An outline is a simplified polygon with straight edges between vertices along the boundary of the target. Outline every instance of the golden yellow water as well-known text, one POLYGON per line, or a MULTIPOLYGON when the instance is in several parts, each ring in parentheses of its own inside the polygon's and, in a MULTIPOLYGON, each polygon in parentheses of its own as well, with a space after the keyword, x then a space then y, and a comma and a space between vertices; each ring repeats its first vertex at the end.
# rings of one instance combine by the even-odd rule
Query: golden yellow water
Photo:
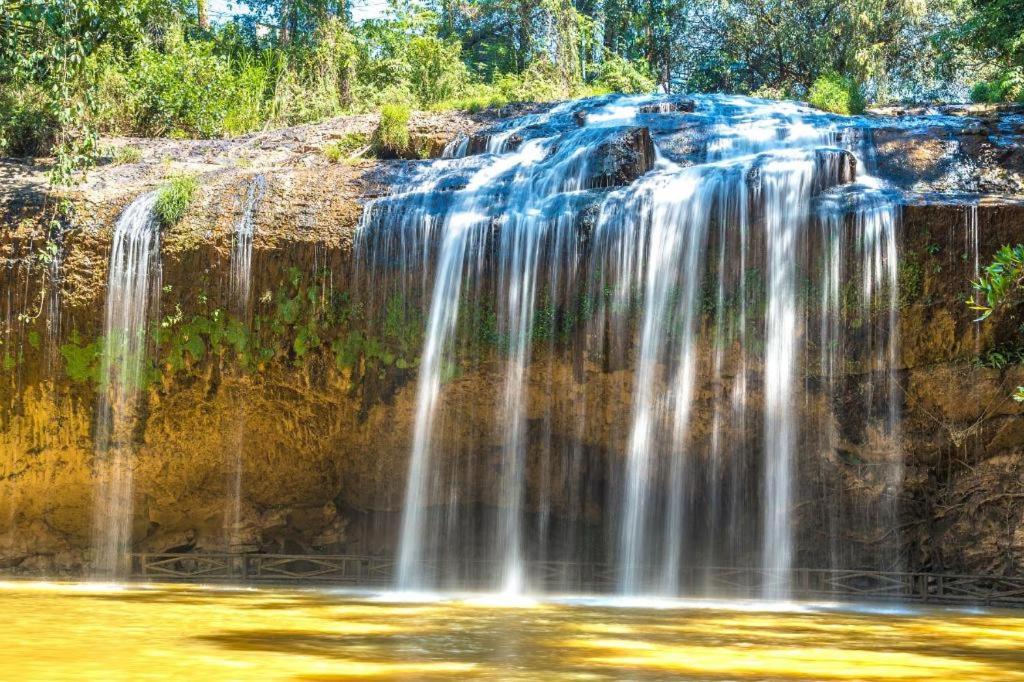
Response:
POLYGON ((176 586, 115 587, 46 583, 1 583, 0 588, 0 680, 208 680, 476 679, 583 680, 625 679, 758 680, 960 680, 1006 682, 1024 679, 1024 612, 939 609, 886 613, 807 607, 781 611, 681 602, 670 608, 623 607, 580 603, 464 599, 412 603, 309 590, 231 590, 176 586))

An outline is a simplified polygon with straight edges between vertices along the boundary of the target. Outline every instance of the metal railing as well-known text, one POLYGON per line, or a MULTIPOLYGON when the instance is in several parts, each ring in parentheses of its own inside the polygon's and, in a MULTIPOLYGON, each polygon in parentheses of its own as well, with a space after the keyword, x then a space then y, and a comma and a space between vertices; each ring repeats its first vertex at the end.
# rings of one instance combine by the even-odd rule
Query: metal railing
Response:
MULTIPOLYGON (((1024 575, 1006 576, 798 568, 783 574, 752 567, 683 568, 679 582, 682 591, 724 597, 758 597, 763 585, 786 578, 795 598, 875 601, 882 600, 999 605, 1024 607, 1024 575)), ((144 553, 132 555, 133 578, 151 581, 266 583, 324 583, 354 586, 381 587, 393 584, 395 562, 389 557, 354 555, 299 555, 200 553, 144 553)), ((528 562, 527 571, 535 588, 548 591, 610 592, 616 589, 618 575, 615 567, 607 564, 552 561, 528 562)), ((461 585, 487 587, 487 576, 500 575, 498 563, 478 562, 471 565, 470 575, 459 579, 461 585)), ((423 565, 427 573, 444 574, 440 565, 423 565)))

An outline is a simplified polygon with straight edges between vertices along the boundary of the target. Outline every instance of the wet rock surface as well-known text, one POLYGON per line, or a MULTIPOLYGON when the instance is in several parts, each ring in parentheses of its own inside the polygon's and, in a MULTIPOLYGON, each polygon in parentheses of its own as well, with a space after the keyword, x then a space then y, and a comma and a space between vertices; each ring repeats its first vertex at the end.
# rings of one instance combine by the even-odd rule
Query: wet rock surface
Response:
POLYGON ((626 128, 610 139, 604 140, 588 153, 592 160, 588 165, 585 186, 591 188, 619 187, 628 185, 649 171, 654 165, 656 153, 648 128, 626 128))

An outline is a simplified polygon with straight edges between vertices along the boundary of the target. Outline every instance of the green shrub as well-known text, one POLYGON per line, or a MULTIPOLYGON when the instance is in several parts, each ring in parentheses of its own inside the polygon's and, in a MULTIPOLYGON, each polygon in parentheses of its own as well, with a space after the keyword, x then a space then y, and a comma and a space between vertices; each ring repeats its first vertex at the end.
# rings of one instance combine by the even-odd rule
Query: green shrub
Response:
POLYGON ((99 52, 91 58, 87 72, 96 85, 93 120, 100 130, 108 133, 147 136, 192 137, 207 138, 248 132, 260 128, 267 117, 267 93, 270 88, 271 72, 267 59, 258 60, 245 52, 231 59, 217 54, 215 41, 186 40, 178 33, 172 33, 164 42, 164 51, 144 46, 127 58, 121 58, 108 49, 99 52))
POLYGON ((386 155, 405 156, 410 150, 409 122, 411 115, 410 109, 406 106, 399 104, 390 104, 384 106, 381 111, 381 119, 374 135, 375 146, 386 155))
POLYGON ((998 103, 1020 101, 1024 101, 1024 70, 1016 69, 1011 69, 1001 73, 994 79, 977 83, 970 92, 970 98, 972 102, 981 103, 998 103))
MULTIPOLYGON (((339 115, 354 108, 353 104, 367 95, 359 88, 363 66, 358 61, 359 46, 348 28, 339 19, 331 19, 323 22, 314 35, 311 43, 301 42, 286 49, 279 49, 268 52, 266 59, 268 73, 274 73, 274 82, 268 106, 268 118, 273 125, 292 125, 312 122, 339 115)), ((379 93, 383 85, 373 90, 379 93)))
POLYGON ((272 65, 268 59, 258 60, 247 53, 237 60, 230 88, 231 94, 227 101, 226 109, 223 114, 222 132, 229 135, 238 135, 258 130, 264 126, 268 116, 268 107, 267 94, 271 88, 272 78, 272 65))
POLYGON ((811 106, 829 112, 847 115, 864 113, 865 101, 858 84, 853 78, 833 73, 827 73, 820 76, 814 81, 808 93, 808 101, 811 106))
POLYGON ((48 102, 46 94, 39 86, 29 85, 0 88, 0 155, 23 156, 42 156, 50 154, 60 125, 48 102))
POLYGON ((461 44, 456 42, 446 42, 432 36, 416 36, 409 41, 406 51, 408 63, 408 76, 411 91, 420 106, 429 106, 451 98, 464 89, 469 80, 469 72, 461 58, 461 44))
POLYGON ((556 65, 548 59, 539 59, 532 62, 522 74, 507 74, 497 78, 495 84, 499 92, 510 102, 543 102, 567 99, 572 93, 568 92, 562 84, 561 76, 556 65))
POLYGON ((194 175, 180 175, 172 178, 159 189, 157 198, 154 208, 155 214, 162 227, 170 227, 178 223, 184 215, 193 200, 198 187, 198 182, 194 175))
POLYGON ((99 384, 102 380, 102 364, 105 341, 103 337, 97 338, 93 342, 86 344, 82 341, 77 331, 73 330, 70 335, 67 343, 60 347, 60 352, 63 358, 66 375, 74 382, 99 384))
POLYGON ((600 73, 594 85, 611 92, 631 94, 644 94, 653 92, 657 86, 656 82, 647 69, 636 64, 618 55, 610 54, 603 61, 600 68, 600 73))

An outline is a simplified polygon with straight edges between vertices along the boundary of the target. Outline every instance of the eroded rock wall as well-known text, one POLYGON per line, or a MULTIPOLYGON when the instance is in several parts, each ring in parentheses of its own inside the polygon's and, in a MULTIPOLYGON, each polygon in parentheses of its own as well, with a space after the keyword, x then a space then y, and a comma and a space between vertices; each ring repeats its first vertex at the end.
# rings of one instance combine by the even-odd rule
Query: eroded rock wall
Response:
MULTIPOLYGON (((199 196, 184 221, 163 233, 160 311, 135 439, 133 535, 137 551, 193 550, 393 553, 415 413, 415 381, 424 321, 412 301, 379 300, 371 311, 352 251, 363 197, 379 193, 386 167, 323 165, 266 171, 267 193, 256 216, 251 311, 244 321, 232 316, 228 281, 232 234, 256 168, 223 169, 205 174, 199 196), (242 472, 241 524, 230 528, 234 470, 242 472)), ((1014 345, 1022 321, 1009 316, 978 326, 964 303, 974 271, 971 206, 933 199, 905 205, 900 228, 900 351, 898 380, 903 402, 899 441, 906 465, 898 528, 910 570, 1019 572, 1024 551, 1024 416, 1008 394, 1024 380, 1019 358, 997 363, 988 352, 1014 345)), ((3 374, 0 383, 0 566, 21 573, 76 573, 87 566, 93 517, 96 374, 113 221, 132 193, 92 201, 80 196, 58 209, 42 192, 5 205, 3 374)), ((609 521, 604 489, 620 474, 629 431, 632 376, 626 365, 593 362, 564 348, 538 349, 528 381, 531 435, 582 456, 578 491, 549 485, 551 514, 600 534, 609 521)), ((841 484, 859 509, 885 494, 870 470, 884 436, 857 425, 867 378, 863 367, 847 369, 836 405, 811 388, 804 415, 836 415, 841 448, 827 453, 809 439, 801 443, 798 466, 841 484)), ((493 427, 502 365, 500 351, 488 348, 445 385, 444 400, 458 419, 446 423, 439 449, 461 457, 468 442, 480 471, 497 471, 501 436, 493 427)), ((978 253, 982 263, 1002 244, 1024 239, 1024 204, 984 201, 976 213, 978 253)), ((802 563, 819 564, 822 508, 832 500, 811 478, 797 511, 802 563)), ((710 436, 710 425, 699 409, 722 389, 708 382, 697 387, 693 439, 699 448, 710 436)), ((497 476, 484 474, 467 505, 493 506, 498 499, 497 476)), ((536 511, 542 483, 531 477, 527 502, 536 511)), ((870 549, 880 538, 851 536, 843 539, 870 549)), ((756 408, 759 388, 752 385, 750 401, 756 408)))

